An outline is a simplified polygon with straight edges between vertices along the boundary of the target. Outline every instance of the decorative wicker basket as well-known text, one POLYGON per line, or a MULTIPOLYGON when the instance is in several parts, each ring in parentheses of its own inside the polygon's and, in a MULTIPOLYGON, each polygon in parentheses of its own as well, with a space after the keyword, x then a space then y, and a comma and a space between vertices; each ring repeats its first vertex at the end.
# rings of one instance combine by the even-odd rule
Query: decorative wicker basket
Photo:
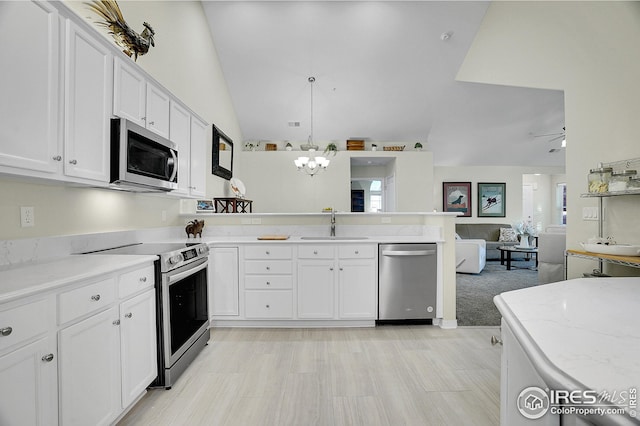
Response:
POLYGON ((385 151, 403 151, 405 147, 404 145, 402 146, 384 146, 383 149, 385 151))
POLYGON ((273 143, 266 143, 265 146, 265 151, 276 151, 277 149, 277 144, 273 143))

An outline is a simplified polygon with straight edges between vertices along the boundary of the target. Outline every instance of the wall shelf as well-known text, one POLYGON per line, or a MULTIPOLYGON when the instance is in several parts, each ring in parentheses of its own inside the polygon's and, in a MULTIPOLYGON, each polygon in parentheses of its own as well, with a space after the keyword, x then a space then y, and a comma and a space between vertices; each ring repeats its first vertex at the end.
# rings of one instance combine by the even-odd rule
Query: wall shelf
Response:
POLYGON ((586 259, 599 261, 608 263, 637 268, 640 268, 640 257, 636 256, 621 256, 605 254, 596 253, 584 251, 574 250, 570 249, 565 252, 566 257, 574 257, 586 259))

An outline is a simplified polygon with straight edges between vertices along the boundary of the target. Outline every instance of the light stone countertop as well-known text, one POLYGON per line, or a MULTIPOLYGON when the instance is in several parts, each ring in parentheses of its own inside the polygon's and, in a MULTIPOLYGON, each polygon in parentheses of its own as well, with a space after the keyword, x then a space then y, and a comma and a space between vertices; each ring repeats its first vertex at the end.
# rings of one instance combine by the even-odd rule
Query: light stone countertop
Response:
POLYGON ((202 242, 210 245, 223 244, 238 244, 257 243, 262 244, 266 243, 271 244, 325 244, 356 243, 367 244, 390 243, 441 243, 445 240, 423 236, 370 236, 365 238, 340 236, 336 239, 330 239, 324 236, 319 239, 309 238, 311 239, 304 239, 300 236, 291 236, 285 240, 258 240, 258 236, 221 236, 217 237, 205 236, 201 238, 192 238, 185 240, 180 240, 180 242, 202 242))
POLYGON ((158 256, 138 255, 72 255, 38 262, 20 264, 0 271, 0 304, 20 298, 42 293, 78 281, 87 280, 117 271, 156 260, 158 256))
POLYGON ((640 387, 640 278, 636 277, 618 278, 581 278, 502 293, 494 298, 494 302, 526 352, 537 371, 551 388, 568 390, 587 389, 612 393, 640 387))

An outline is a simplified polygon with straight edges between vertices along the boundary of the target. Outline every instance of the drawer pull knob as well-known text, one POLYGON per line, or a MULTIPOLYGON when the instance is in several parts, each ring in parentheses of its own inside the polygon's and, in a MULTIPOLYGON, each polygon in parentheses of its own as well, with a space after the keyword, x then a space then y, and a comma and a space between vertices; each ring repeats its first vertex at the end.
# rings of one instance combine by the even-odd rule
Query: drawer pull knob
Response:
POLYGON ((314 250, 313 254, 314 252, 314 255, 317 255, 318 254, 317 250, 314 250))
POLYGON ((359 252, 358 250, 355 250, 355 253, 356 255, 360 253, 359 252))
POLYGON ((116 325, 120 325, 120 319, 117 319, 113 321, 112 324, 118 326, 116 325))
POLYGON ((147 277, 141 277, 140 280, 141 282, 145 282, 147 281, 147 277))
POLYGON ((270 255, 270 251, 265 251, 266 255, 270 255))
POLYGON ((61 161, 62 159, 63 158, 59 155, 55 156, 53 158, 54 161, 61 161))
POLYGON ((270 284, 269 280, 268 282, 267 280, 266 285, 269 286, 270 284))
POLYGON ((270 307, 270 305, 267 304, 266 307, 268 310, 270 307))
POLYGON ((7 327, 0 329, 0 335, 3 336, 9 336, 12 332, 13 331, 12 327, 7 327))
POLYGON ((266 270, 270 270, 270 266, 268 266, 267 265, 266 270))
POLYGON ((502 340, 493 335, 491 337, 491 345, 494 346, 497 344, 501 345, 503 344, 502 340))
POLYGON ((332 271, 335 269, 332 267, 330 267, 329 270, 332 271))
POLYGON ((50 362, 54 359, 54 355, 51 353, 46 355, 45 354, 42 358, 42 361, 45 362, 50 362))
POLYGON ((155 123, 154 121, 150 121, 149 124, 150 125, 152 126, 156 124, 155 123))
POLYGON ((132 313, 130 312, 131 313, 126 313, 125 316, 127 318, 132 318, 132 313))
POLYGON ((343 271, 343 268, 341 267, 338 269, 341 271, 343 271))
POLYGON ((101 297, 100 294, 95 295, 91 296, 91 300, 95 301, 99 301, 101 297))
POLYGON ((74 160, 70 160, 69 163, 73 165, 76 165, 77 164, 77 160, 73 159, 74 160))

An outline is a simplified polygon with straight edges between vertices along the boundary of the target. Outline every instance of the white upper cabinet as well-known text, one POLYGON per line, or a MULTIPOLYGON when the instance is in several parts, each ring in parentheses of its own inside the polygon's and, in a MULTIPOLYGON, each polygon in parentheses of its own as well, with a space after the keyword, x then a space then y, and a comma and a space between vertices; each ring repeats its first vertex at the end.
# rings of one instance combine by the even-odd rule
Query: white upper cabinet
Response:
POLYGON ((146 81, 142 73, 125 63, 119 58, 115 58, 114 65, 114 106, 113 112, 116 116, 130 120, 141 126, 145 127, 146 109, 146 81))
POLYGON ((114 107, 113 112, 116 116, 128 119, 164 137, 169 139, 169 126, 170 94, 147 80, 142 72, 138 71, 132 64, 128 64, 120 58, 116 58, 114 65, 114 107))
POLYGON ((170 104, 170 135, 169 139, 173 142, 177 144, 178 154, 178 189, 171 192, 171 194, 180 195, 189 195, 190 177, 190 154, 191 150, 190 146, 191 128, 191 116, 187 109, 182 106, 177 102, 172 100, 170 104))
POLYGON ((62 158, 60 150, 58 132, 59 128, 59 22, 57 10, 48 3, 40 2, 0 2, 0 15, 3 19, 0 28, 0 46, 4 59, 0 67, 0 91, 2 98, 0 105, 0 171, 9 171, 19 174, 25 174, 28 170, 53 174, 59 171, 62 158), (8 170, 6 166, 15 170, 8 170))
POLYGON ((105 182, 109 181, 109 156, 110 130, 109 121, 111 114, 113 70, 113 56, 108 47, 81 29, 70 20, 66 20, 65 93, 64 172, 66 176, 89 179, 105 182))
POLYGON ((206 147, 207 125, 192 115, 191 122, 191 151, 190 156, 191 160, 190 171, 190 196, 205 197, 206 193, 206 147))

